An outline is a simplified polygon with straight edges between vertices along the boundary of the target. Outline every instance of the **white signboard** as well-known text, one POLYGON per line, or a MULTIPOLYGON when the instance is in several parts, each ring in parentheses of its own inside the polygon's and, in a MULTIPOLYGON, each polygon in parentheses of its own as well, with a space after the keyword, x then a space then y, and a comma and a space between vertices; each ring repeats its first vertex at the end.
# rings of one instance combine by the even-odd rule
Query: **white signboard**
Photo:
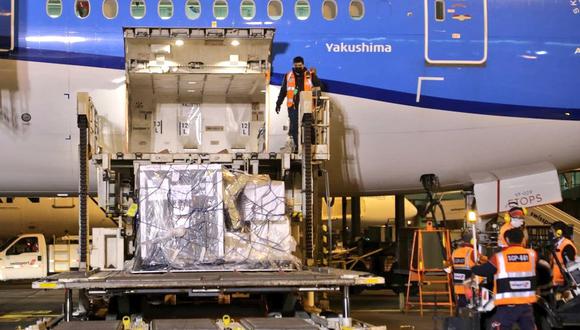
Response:
POLYGON ((508 211, 512 206, 530 207, 561 202, 562 198, 558 174, 554 166, 548 163, 541 163, 531 165, 505 169, 495 171, 486 173, 479 173, 472 175, 474 186, 474 193, 476 198, 477 208, 479 215, 493 214, 508 211))

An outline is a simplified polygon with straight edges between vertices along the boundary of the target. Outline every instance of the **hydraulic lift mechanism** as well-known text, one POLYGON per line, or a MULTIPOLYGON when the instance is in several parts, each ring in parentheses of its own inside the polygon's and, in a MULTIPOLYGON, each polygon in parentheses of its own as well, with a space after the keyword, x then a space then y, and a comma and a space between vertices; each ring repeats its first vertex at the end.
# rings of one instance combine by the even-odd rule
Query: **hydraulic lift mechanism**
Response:
POLYGON ((319 174, 330 155, 330 102, 328 97, 303 91, 300 96, 301 143, 296 154, 288 150, 270 150, 270 140, 277 137, 270 134, 269 108, 271 51, 275 31, 271 29, 195 28, 125 28, 124 32, 126 53, 127 125, 122 139, 113 141, 104 133, 106 122, 99 116, 89 93, 78 93, 78 119, 80 134, 80 212, 79 217, 81 266, 78 272, 62 273, 34 282, 33 287, 40 289, 62 289, 66 290, 65 319, 72 320, 72 290, 79 290, 84 310, 88 310, 93 299, 121 300, 128 296, 181 295, 196 297, 282 292, 299 294, 303 293, 339 291, 343 293, 343 312, 337 319, 313 317, 308 321, 320 328, 337 328, 350 325, 349 286, 382 284, 385 280, 366 273, 318 267, 324 251, 318 241, 321 220, 316 218, 315 211, 321 207, 317 192, 319 174), (291 221, 292 234, 298 245, 297 254, 306 268, 280 272, 259 271, 245 272, 218 272, 214 271, 135 273, 123 269, 109 270, 93 269, 87 257, 88 237, 87 201, 96 184, 98 206, 119 225, 115 237, 123 242, 125 260, 129 260, 138 250, 136 229, 139 225, 139 168, 151 165, 219 165, 226 169, 256 175, 263 174, 285 183, 286 214, 302 214, 291 221), (90 166, 97 168, 95 178, 89 178, 90 166))

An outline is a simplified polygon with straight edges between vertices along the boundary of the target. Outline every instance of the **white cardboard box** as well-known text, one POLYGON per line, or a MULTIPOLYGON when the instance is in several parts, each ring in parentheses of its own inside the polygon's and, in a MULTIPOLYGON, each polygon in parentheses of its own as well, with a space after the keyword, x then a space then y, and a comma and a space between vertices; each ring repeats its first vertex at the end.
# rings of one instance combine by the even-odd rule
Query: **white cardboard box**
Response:
POLYGON ((246 221, 285 221, 285 187, 283 181, 270 181, 269 184, 261 184, 253 182, 249 182, 244 189, 242 202, 243 208, 243 219, 246 221))

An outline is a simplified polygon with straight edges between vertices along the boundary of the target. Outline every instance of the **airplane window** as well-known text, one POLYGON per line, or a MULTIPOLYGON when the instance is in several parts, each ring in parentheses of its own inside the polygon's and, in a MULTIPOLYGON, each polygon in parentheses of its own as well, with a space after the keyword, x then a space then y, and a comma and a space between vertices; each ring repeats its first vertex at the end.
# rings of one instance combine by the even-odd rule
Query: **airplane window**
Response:
POLYGON ((309 18, 310 14, 310 5, 309 1, 305 0, 297 0, 295 4, 295 13, 296 17, 300 20, 305 20, 309 18))
POLYGON ((337 4, 335 0, 325 0, 322 5, 322 9, 323 17, 327 20, 333 20, 336 18, 337 14, 337 4))
POLYGON ((89 16, 90 12, 90 2, 87 0, 76 0, 75 3, 75 13, 77 17, 83 19, 89 16))
POLYGON ((57 18, 61 16, 62 12, 62 0, 47 0, 46 6, 46 10, 49 17, 53 18, 57 18))
POLYGON ((283 6, 281 1, 279 0, 270 0, 268 4, 268 15, 270 19, 274 20, 278 20, 282 17, 283 13, 283 6))
POLYGON ((250 20, 254 18, 256 13, 256 6, 254 1, 252 0, 245 0, 241 2, 240 12, 241 10, 241 17, 246 20, 250 20))
POLYGON ((436 0, 435 4, 435 8, 436 20, 439 21, 443 21, 445 18, 445 8, 444 1, 440 0, 436 0))
POLYGON ((104 0, 103 3, 102 9, 103 13, 103 16, 107 18, 108 19, 113 19, 117 16, 118 12, 118 5, 117 0, 104 0))
POLYGON ((189 19, 194 20, 200 17, 201 13, 201 4, 199 0, 188 0, 186 3, 186 15, 189 19))
POLYGON ((173 2, 170 0, 160 0, 158 3, 158 13, 160 18, 165 20, 170 19, 173 15, 173 2))
POLYGON ((222 20, 228 17, 228 5, 227 1, 223 0, 218 0, 214 1, 213 9, 214 17, 219 20, 222 20))
POLYGON ((144 0, 132 0, 130 6, 131 16, 136 19, 140 19, 144 17, 146 13, 146 5, 144 0))
POLYGON ((38 239, 35 237, 27 237, 19 240, 13 245, 10 248, 6 253, 8 255, 18 255, 24 253, 34 253, 39 251, 38 243, 38 239))
POLYGON ((365 13, 365 9, 364 4, 361 0, 353 0, 350 2, 349 11, 350 15, 352 19, 357 20, 358 20, 362 19, 365 13))

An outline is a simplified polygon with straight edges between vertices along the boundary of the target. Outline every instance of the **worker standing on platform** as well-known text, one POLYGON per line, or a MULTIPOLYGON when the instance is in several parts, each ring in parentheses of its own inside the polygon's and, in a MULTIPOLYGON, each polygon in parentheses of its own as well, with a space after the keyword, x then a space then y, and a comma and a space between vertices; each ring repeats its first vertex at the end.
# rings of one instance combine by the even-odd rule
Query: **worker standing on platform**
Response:
MULTIPOLYGON (((521 228, 525 237, 525 231, 523 232, 524 221, 525 216, 524 211, 521 207, 512 207, 508 212, 509 218, 500 229, 498 237, 498 247, 504 248, 508 246, 505 237, 505 233, 509 230, 516 228, 521 228)), ((524 237, 524 241, 522 246, 526 246, 526 241, 524 237)))
POLYGON ((475 264, 475 258, 473 245, 471 243, 471 233, 467 232, 462 235, 462 241, 458 247, 452 252, 453 273, 454 291, 456 298, 456 303, 457 309, 467 306, 468 302, 466 290, 469 289, 462 283, 466 280, 471 278, 472 273, 471 269, 475 264))
POLYGON ((521 330, 531 330, 535 329, 534 317, 532 304, 537 301, 536 292, 536 270, 538 266, 538 259, 535 250, 523 248, 524 232, 519 228, 513 228, 504 233, 508 246, 490 258, 485 264, 477 265, 472 268, 473 274, 486 277, 493 275, 496 312, 493 317, 492 330, 510 330, 516 322, 521 330))
POLYGON ((553 275, 553 282, 554 286, 563 286, 566 284, 564 276, 558 264, 559 261, 561 266, 565 268, 567 263, 576 259, 577 250, 572 239, 572 232, 571 228, 561 221, 559 221, 552 224, 552 228, 554 231, 556 239, 555 246, 555 251, 557 262, 552 257, 551 263, 553 275))
POLYGON ((298 136, 299 114, 298 108, 300 101, 300 92, 305 91, 310 91, 315 87, 320 87, 320 82, 315 74, 313 74, 305 67, 303 58, 299 56, 293 59, 293 69, 285 75, 276 104, 276 113, 280 112, 281 106, 285 98, 287 99, 287 106, 290 125, 289 126, 289 134, 292 138, 294 145, 294 151, 296 151, 298 146, 298 136))

